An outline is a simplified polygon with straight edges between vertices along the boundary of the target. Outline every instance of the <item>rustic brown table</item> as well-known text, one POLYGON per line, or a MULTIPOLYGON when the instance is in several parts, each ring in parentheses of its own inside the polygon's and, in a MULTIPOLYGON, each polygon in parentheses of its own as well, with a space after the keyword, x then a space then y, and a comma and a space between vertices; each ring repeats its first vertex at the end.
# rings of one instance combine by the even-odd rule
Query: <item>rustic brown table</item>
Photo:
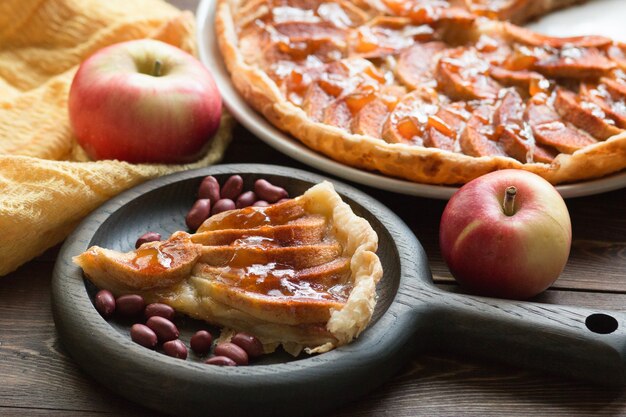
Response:
MULTIPOLYGON (((455 356, 441 352, 429 352, 412 358, 403 371, 376 391, 336 411, 335 416, 380 415, 394 416, 549 415, 626 415, 626 390, 609 389, 481 359, 455 356)), ((127 401, 101 386, 81 371, 68 355, 58 337, 51 314, 51 275, 58 247, 0 279, 0 415, 151 415, 155 413, 127 401)), ((573 226, 573 245, 569 261, 560 279, 547 291, 533 301, 624 311, 626 304, 626 189, 603 194, 567 200, 573 226)), ((412 229, 426 250, 436 283, 452 291, 458 291, 441 257, 438 245, 438 224, 446 202, 400 195, 356 185, 394 210, 412 229)), ((241 127, 236 127, 234 140, 222 162, 254 162, 284 165, 313 170, 273 150, 241 127)), ((181 7, 193 9, 197 2, 193 0, 173 1, 181 7)))
MULTIPOLYGON (((399 416, 522 415, 626 415, 626 391, 601 387, 475 358, 456 357, 440 352, 429 352, 414 357, 400 374, 364 398, 337 410, 336 416, 379 415, 399 416)), ((154 414, 119 397, 97 383, 81 371, 68 355, 58 337, 51 314, 50 282, 57 249, 53 249, 0 280, 0 414, 41 415, 127 414, 149 415, 154 414)), ((600 195, 567 200, 573 224, 573 245, 570 258, 563 274, 551 289, 534 300, 540 302, 574 305, 600 309, 624 310, 626 300, 626 189, 600 195)), ((438 245, 438 223, 446 202, 395 194, 356 185, 395 211, 412 229, 426 250, 436 283, 450 290, 458 291, 441 257, 438 245)), ((222 162, 255 162, 285 165, 311 170, 272 149, 241 127, 236 127, 235 138, 222 162)))

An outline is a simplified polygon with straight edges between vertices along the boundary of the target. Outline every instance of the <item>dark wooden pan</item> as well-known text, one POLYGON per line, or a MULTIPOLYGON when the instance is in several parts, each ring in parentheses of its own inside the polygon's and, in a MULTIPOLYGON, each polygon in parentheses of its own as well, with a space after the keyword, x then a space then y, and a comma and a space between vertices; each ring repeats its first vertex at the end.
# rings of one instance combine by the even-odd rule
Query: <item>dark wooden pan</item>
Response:
MULTIPOLYGON (((55 322, 64 345, 79 365, 100 382, 121 395, 153 409, 173 414, 238 416, 277 415, 315 415, 362 396, 392 376, 407 359, 421 349, 448 350, 584 379, 597 383, 619 385, 624 383, 625 317, 623 313, 596 311, 580 308, 503 300, 449 293, 434 287, 425 253, 414 235, 396 215, 380 203, 352 187, 333 181, 336 189, 357 214, 369 220, 379 236, 379 254, 385 275, 378 286, 378 304, 371 324, 355 342, 325 354, 292 358, 283 353, 271 354, 249 367, 219 367, 206 365, 193 355, 185 361, 143 348, 129 340, 129 323, 103 320, 90 301, 96 290, 70 260, 93 244, 126 252, 133 248, 136 238, 148 230, 160 232, 165 236, 177 230, 185 230, 184 217, 194 200, 201 178, 214 174, 222 183, 230 174, 241 174, 245 181, 244 189, 251 189, 256 178, 264 178, 287 189, 293 197, 326 178, 304 171, 277 166, 237 164, 217 166, 163 177, 134 188, 109 201, 87 218, 66 241, 59 255, 53 278, 53 305, 55 322)), ((180 323, 182 341, 188 343, 191 333, 207 326, 189 318, 180 323)))

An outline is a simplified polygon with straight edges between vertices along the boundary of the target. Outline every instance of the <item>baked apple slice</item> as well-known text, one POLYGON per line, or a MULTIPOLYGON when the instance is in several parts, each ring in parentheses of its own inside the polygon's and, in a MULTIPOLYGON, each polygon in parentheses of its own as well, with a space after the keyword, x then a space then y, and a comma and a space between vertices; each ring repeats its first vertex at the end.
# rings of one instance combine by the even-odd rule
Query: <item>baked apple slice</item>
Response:
POLYGON ((581 84, 579 91, 581 99, 594 104, 600 108, 607 116, 614 120, 617 126, 623 129, 626 128, 626 105, 623 98, 620 98, 619 95, 612 94, 606 84, 602 82, 605 79, 600 79, 601 82, 595 85, 586 83, 581 84))
POLYGON ((524 70, 514 71, 499 67, 494 66, 490 68, 489 75, 501 84, 508 87, 517 87, 523 90, 530 96, 540 93, 547 93, 551 83, 542 75, 533 71, 524 70))
POLYGON ((579 48, 602 48, 610 45, 614 42, 609 38, 602 36, 593 35, 587 36, 563 37, 555 37, 547 36, 519 26, 507 23, 503 23, 503 28, 506 35, 515 42, 530 46, 541 47, 547 47, 559 49, 566 47, 579 48))
POLYGON ((548 102, 548 98, 543 95, 539 95, 530 100, 526 107, 525 120, 532 128, 533 135, 538 143, 555 148, 560 152, 570 154, 586 146, 596 143, 597 141, 587 133, 577 129, 564 121, 548 102))
POLYGON ((446 44, 438 41, 432 41, 434 42, 418 43, 406 49, 399 55, 396 67, 396 76, 406 86, 413 89, 426 86, 435 87, 434 74, 438 60, 435 58, 446 49, 446 44))
POLYGON ((589 78, 598 78, 607 74, 616 67, 616 64, 610 60, 597 48, 582 48, 567 46, 554 53, 544 53, 534 65, 534 70, 548 77, 555 78, 571 78, 579 80, 589 78))
POLYGON ((423 145, 423 141, 427 127, 428 120, 432 115, 436 114, 441 104, 438 96, 430 91, 418 90, 414 90, 404 96, 396 105, 393 110, 388 116, 383 126, 382 135, 383 139, 390 143, 402 143, 423 145))
POLYGON ((468 9, 474 13, 493 19, 504 20, 519 23, 523 23, 531 19, 544 14, 552 10, 574 4, 580 2, 580 0, 552 0, 548 1, 528 0, 463 0, 466 4, 468 9))
POLYGON ((381 87, 378 95, 364 104, 356 114, 352 120, 351 129, 353 133, 378 137, 382 135, 384 124, 392 110, 406 93, 406 89, 401 86, 392 85, 388 86, 386 85, 381 87))
POLYGON ((367 135, 377 137, 381 136, 384 123, 390 113, 388 104, 383 100, 378 98, 366 104, 351 122, 351 131, 356 134, 367 135))
POLYGON ((555 108, 564 120, 587 132, 599 140, 605 140, 623 131, 615 125, 615 121, 609 118, 601 108, 592 102, 586 101, 579 101, 577 95, 570 91, 563 89, 557 89, 556 96, 554 104, 555 108))
POLYGON ((599 80, 604 84, 604 85, 607 90, 615 100, 626 101, 626 74, 621 73, 620 75, 613 77, 604 77, 599 80))
POLYGON ((556 149, 542 145, 536 142, 531 127, 524 119, 525 104, 519 93, 514 89, 507 90, 494 113, 493 120, 496 135, 500 144, 507 154, 523 163, 532 162, 550 162, 555 158, 558 153, 556 149))
POLYGON ((424 42, 432 39, 434 35, 434 29, 426 25, 415 26, 408 18, 402 17, 380 16, 375 18, 370 22, 354 30, 349 34, 348 41, 350 54, 370 59, 377 58, 381 58, 398 53, 416 42, 424 42))
POLYGON ((446 0, 363 0, 376 9, 387 14, 409 17, 414 24, 423 25, 450 25, 467 27, 473 23, 477 17, 461 7, 451 7, 450 2, 446 0))
POLYGON ((438 84, 438 89, 449 97, 454 100, 469 100, 492 99, 496 98, 500 90, 501 86, 489 76, 490 63, 483 58, 477 50, 473 48, 459 47, 460 48, 448 49, 442 54, 437 65, 436 77, 438 84))
POLYGON ((465 154, 478 157, 487 156, 507 156, 503 149, 501 144, 496 140, 495 131, 492 120, 492 116, 495 110, 492 105, 484 104, 476 109, 473 113, 460 137, 460 141, 461 149, 465 154))
POLYGON ((465 103, 457 102, 441 106, 435 115, 429 117, 427 123, 428 125, 424 139, 424 146, 429 147, 437 148, 450 151, 458 151, 458 138, 471 114, 465 109, 465 103))

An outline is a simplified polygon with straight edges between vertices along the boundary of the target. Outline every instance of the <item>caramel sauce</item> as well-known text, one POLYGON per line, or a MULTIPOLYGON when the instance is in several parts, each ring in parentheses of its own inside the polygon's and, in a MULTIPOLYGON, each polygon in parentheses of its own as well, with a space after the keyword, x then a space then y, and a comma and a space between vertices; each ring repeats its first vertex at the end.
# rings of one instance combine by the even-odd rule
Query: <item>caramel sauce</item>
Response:
POLYGON ((315 51, 315 48, 308 42, 303 41, 299 42, 291 42, 293 41, 285 42, 282 41, 277 43, 278 49, 281 52, 290 55, 292 59, 296 60, 300 60, 305 58, 310 55, 315 51))
POLYGON ((412 45, 417 41, 422 42, 432 40, 434 36, 434 32, 433 28, 427 25, 414 26, 407 21, 391 21, 388 17, 387 20, 375 23, 371 26, 362 26, 356 30, 354 52, 361 54, 367 57, 370 55, 373 57, 396 53, 412 45))
POLYGON ((497 40, 487 35, 482 34, 476 44, 476 49, 482 53, 488 53, 497 51, 500 45, 497 40))
POLYGON ((590 101, 582 100, 578 100, 582 108, 589 111, 591 115, 592 115, 602 120, 609 125, 615 125, 615 121, 608 117, 605 112, 601 109, 599 105, 590 101))
POLYGON ((429 115, 428 118, 427 126, 432 127, 441 133, 446 136, 456 138, 456 132, 446 123, 442 119, 435 115, 429 115))
POLYGON ((531 78, 529 84, 529 92, 530 96, 534 96, 541 93, 548 94, 550 93, 551 84, 547 79, 543 78, 531 78))
POLYGON ((339 4, 332 2, 328 2, 326 3, 322 3, 317 9, 317 14, 323 20, 331 23, 335 26, 339 28, 346 28, 354 26, 354 23, 343 8, 339 4))
POLYGON ((473 11, 477 11, 484 15, 493 19, 498 19, 498 12, 504 8, 510 5, 511 0, 470 0, 471 6, 473 11))
MULTIPOLYGON (((455 8, 461 4, 484 16, 495 16, 511 4, 510 0, 478 0, 449 2, 445 0, 379 0, 376 6, 389 9, 384 13, 367 19, 342 3, 328 2, 282 2, 271 11, 274 24, 290 24, 293 29, 300 22, 308 22, 299 37, 293 32, 286 37, 281 25, 272 33, 280 51, 287 56, 284 62, 276 63, 277 82, 289 100, 302 107, 307 101, 305 97, 313 84, 330 97, 311 97, 323 108, 339 102, 347 126, 341 125, 346 130, 356 129, 350 119, 355 120, 364 107, 376 99, 385 103, 390 113, 380 136, 390 142, 404 142, 422 147, 425 136, 436 132, 456 141, 472 114, 477 128, 489 140, 497 141, 505 129, 525 141, 534 141, 531 125, 526 121, 493 127, 493 113, 507 88, 517 88, 524 101, 524 110, 531 100, 553 106, 555 86, 562 83, 559 77, 570 79, 567 89, 577 91, 577 74, 592 74, 591 81, 597 81, 601 75, 613 79, 615 87, 595 83, 592 92, 594 98, 579 98, 581 107, 586 111, 610 124, 625 124, 620 115, 626 115, 626 106, 620 95, 622 85, 626 92, 626 77, 613 75, 620 70, 604 62, 610 58, 616 63, 626 62, 626 46, 603 39, 571 38, 551 38, 511 25, 502 32, 482 33, 479 38, 457 42, 456 34, 448 35, 435 24, 441 19, 449 19, 460 24, 464 23, 463 10, 455 8), (396 65, 400 52, 417 42, 429 42, 433 40, 447 42, 448 48, 432 57, 433 83, 427 86, 422 81, 417 88, 425 92, 432 88, 434 99, 404 103, 405 91, 395 96, 384 93, 389 87, 405 85, 396 76, 396 65), (451 124, 437 113, 440 108, 447 110, 450 102, 463 104, 462 120, 451 124), (343 45, 344 49, 326 50, 330 43, 311 43, 325 37, 343 45), (494 66, 514 73, 497 76, 490 74, 494 66), (317 25, 320 31, 311 33, 311 25, 317 25), (334 37, 343 30, 343 37, 334 37)), ((334 120, 321 118, 312 111, 311 117, 332 125, 334 120)))
POLYGON ((483 76, 489 72, 489 63, 480 57, 476 50, 466 49, 453 54, 450 56, 442 59, 449 67, 451 71, 460 75, 465 79, 474 79, 480 76, 483 76))
POLYGON ((250 251, 240 250, 243 246, 236 247, 233 254, 232 258, 228 261, 226 265, 232 268, 244 268, 251 264, 258 263, 259 261, 263 262, 264 257, 262 253, 266 251, 267 249, 276 247, 269 243, 264 244, 266 245, 261 244, 253 247, 261 250, 261 255, 257 254, 254 256, 250 256, 250 251))
POLYGON ((293 69, 289 74, 287 81, 287 87, 288 91, 295 93, 300 96, 302 96, 309 84, 305 82, 305 78, 301 71, 296 70, 298 69, 293 69))
POLYGON ((346 97, 345 100, 351 113, 353 116, 359 112, 365 105, 369 103, 377 97, 376 92, 373 88, 367 88, 366 91, 351 95, 346 97))
MULTIPOLYGON (((210 274, 215 279, 231 287, 257 294, 273 297, 301 298, 318 300, 345 301, 351 289, 351 284, 346 282, 346 277, 350 273, 346 263, 339 259, 319 265, 300 270, 288 265, 288 261, 281 263, 271 260, 276 257, 276 250, 290 250, 292 244, 283 246, 279 240, 250 231, 249 235, 244 235, 233 241, 229 246, 229 256, 220 262, 221 266, 212 266, 210 274)), ((260 227, 281 225, 292 219, 308 215, 302 206, 296 199, 266 207, 250 207, 225 213, 214 220, 215 224, 207 224, 204 230, 255 229, 260 227)), ((330 229, 326 229, 319 243, 323 244, 337 244, 330 229)), ((145 255, 155 255, 146 251, 145 255)))
POLYGON ((396 127, 398 131, 405 139, 410 140, 417 136, 421 136, 421 132, 413 121, 409 118, 404 118, 397 122, 396 127))
POLYGON ((368 53, 377 50, 379 46, 377 38, 371 32, 370 28, 360 28, 357 34, 357 42, 355 48, 355 52, 363 54, 368 53))
POLYGON ((382 84, 386 82, 385 74, 382 73, 375 68, 367 61, 358 59, 340 61, 341 66, 338 72, 330 72, 322 74, 317 82, 324 92, 334 97, 346 99, 350 108, 353 113, 359 110, 366 104, 375 98, 380 90, 382 84))
POLYGON ((143 248, 141 247, 135 251, 134 256, 128 264, 135 269, 140 270, 145 273, 150 275, 162 272, 172 267, 175 262, 175 253, 170 252, 171 246, 166 242, 161 245, 143 248))
POLYGON ((266 248, 272 248, 281 247, 281 245, 276 241, 274 239, 261 236, 248 236, 243 238, 238 239, 233 242, 232 245, 237 246, 256 247, 268 249, 266 248))
POLYGON ((432 11, 425 7, 415 7, 404 13, 412 20, 418 22, 428 22, 432 20, 432 11))
POLYGON ((428 126, 429 117, 438 111, 439 105, 426 102, 422 97, 413 95, 410 99, 399 102, 395 110, 391 113, 390 120, 391 125, 394 126, 397 133, 401 138, 395 138, 394 141, 399 141, 416 144, 421 144, 423 140, 424 134, 428 126))
POLYGON ((322 284, 300 280, 296 271, 287 266, 274 263, 267 264, 251 264, 239 268, 227 267, 218 279, 228 285, 245 291, 268 296, 277 297, 304 298, 320 300, 329 300, 346 301, 352 287, 350 284, 336 284, 327 288, 322 284))
POLYGON ((430 5, 414 5, 406 14, 412 21, 417 22, 431 22, 437 19, 442 9, 437 8, 430 5))
POLYGON ((407 14, 408 9, 410 5, 410 2, 403 0, 383 0, 383 2, 394 14, 402 16, 407 14))
POLYGON ((288 6, 276 6, 272 8, 272 21, 277 24, 284 23, 295 22, 293 21, 315 23, 321 22, 321 19, 315 14, 313 10, 307 10, 299 8, 288 6))
POLYGON ((341 85, 343 80, 332 77, 329 74, 327 77, 321 78, 318 82, 320 86, 326 93, 335 97, 339 97, 342 93, 344 91, 344 87, 341 85))
POLYGON ((204 231, 223 229, 244 228, 252 228, 264 225, 272 224, 272 217, 267 215, 265 212, 265 208, 252 207, 248 207, 243 209, 237 210, 230 212, 220 219, 218 223, 201 226, 204 231))
POLYGON ((516 45, 511 55, 505 60, 505 68, 516 71, 525 70, 531 70, 539 60, 539 55, 542 54, 543 50, 522 45, 516 45))
POLYGON ((620 100, 613 95, 607 90, 606 85, 601 84, 597 86, 597 88, 592 90, 591 94, 597 97, 605 102, 613 112, 623 117, 626 117, 626 103, 622 100, 620 100))
POLYGON ((380 98, 384 102, 387 107, 388 111, 390 112, 395 108, 398 103, 400 99, 400 97, 390 94, 382 94, 380 98))

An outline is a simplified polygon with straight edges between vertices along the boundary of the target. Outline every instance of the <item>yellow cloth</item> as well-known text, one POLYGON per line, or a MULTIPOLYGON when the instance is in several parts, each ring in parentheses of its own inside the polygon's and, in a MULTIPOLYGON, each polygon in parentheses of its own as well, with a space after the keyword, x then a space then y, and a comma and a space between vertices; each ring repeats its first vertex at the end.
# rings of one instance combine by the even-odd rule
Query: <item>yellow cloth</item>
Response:
POLYGON ((67 102, 71 81, 80 62, 102 47, 122 41, 144 38, 158 39, 195 54, 195 30, 193 16, 159 0, 0 0, 0 276, 4 275, 63 240, 83 217, 114 195, 145 180, 176 171, 213 164, 220 159, 230 139, 230 118, 223 116, 221 127, 206 155, 199 161, 189 165, 134 165, 118 161, 85 162, 84 153, 76 143, 69 124, 67 102))

